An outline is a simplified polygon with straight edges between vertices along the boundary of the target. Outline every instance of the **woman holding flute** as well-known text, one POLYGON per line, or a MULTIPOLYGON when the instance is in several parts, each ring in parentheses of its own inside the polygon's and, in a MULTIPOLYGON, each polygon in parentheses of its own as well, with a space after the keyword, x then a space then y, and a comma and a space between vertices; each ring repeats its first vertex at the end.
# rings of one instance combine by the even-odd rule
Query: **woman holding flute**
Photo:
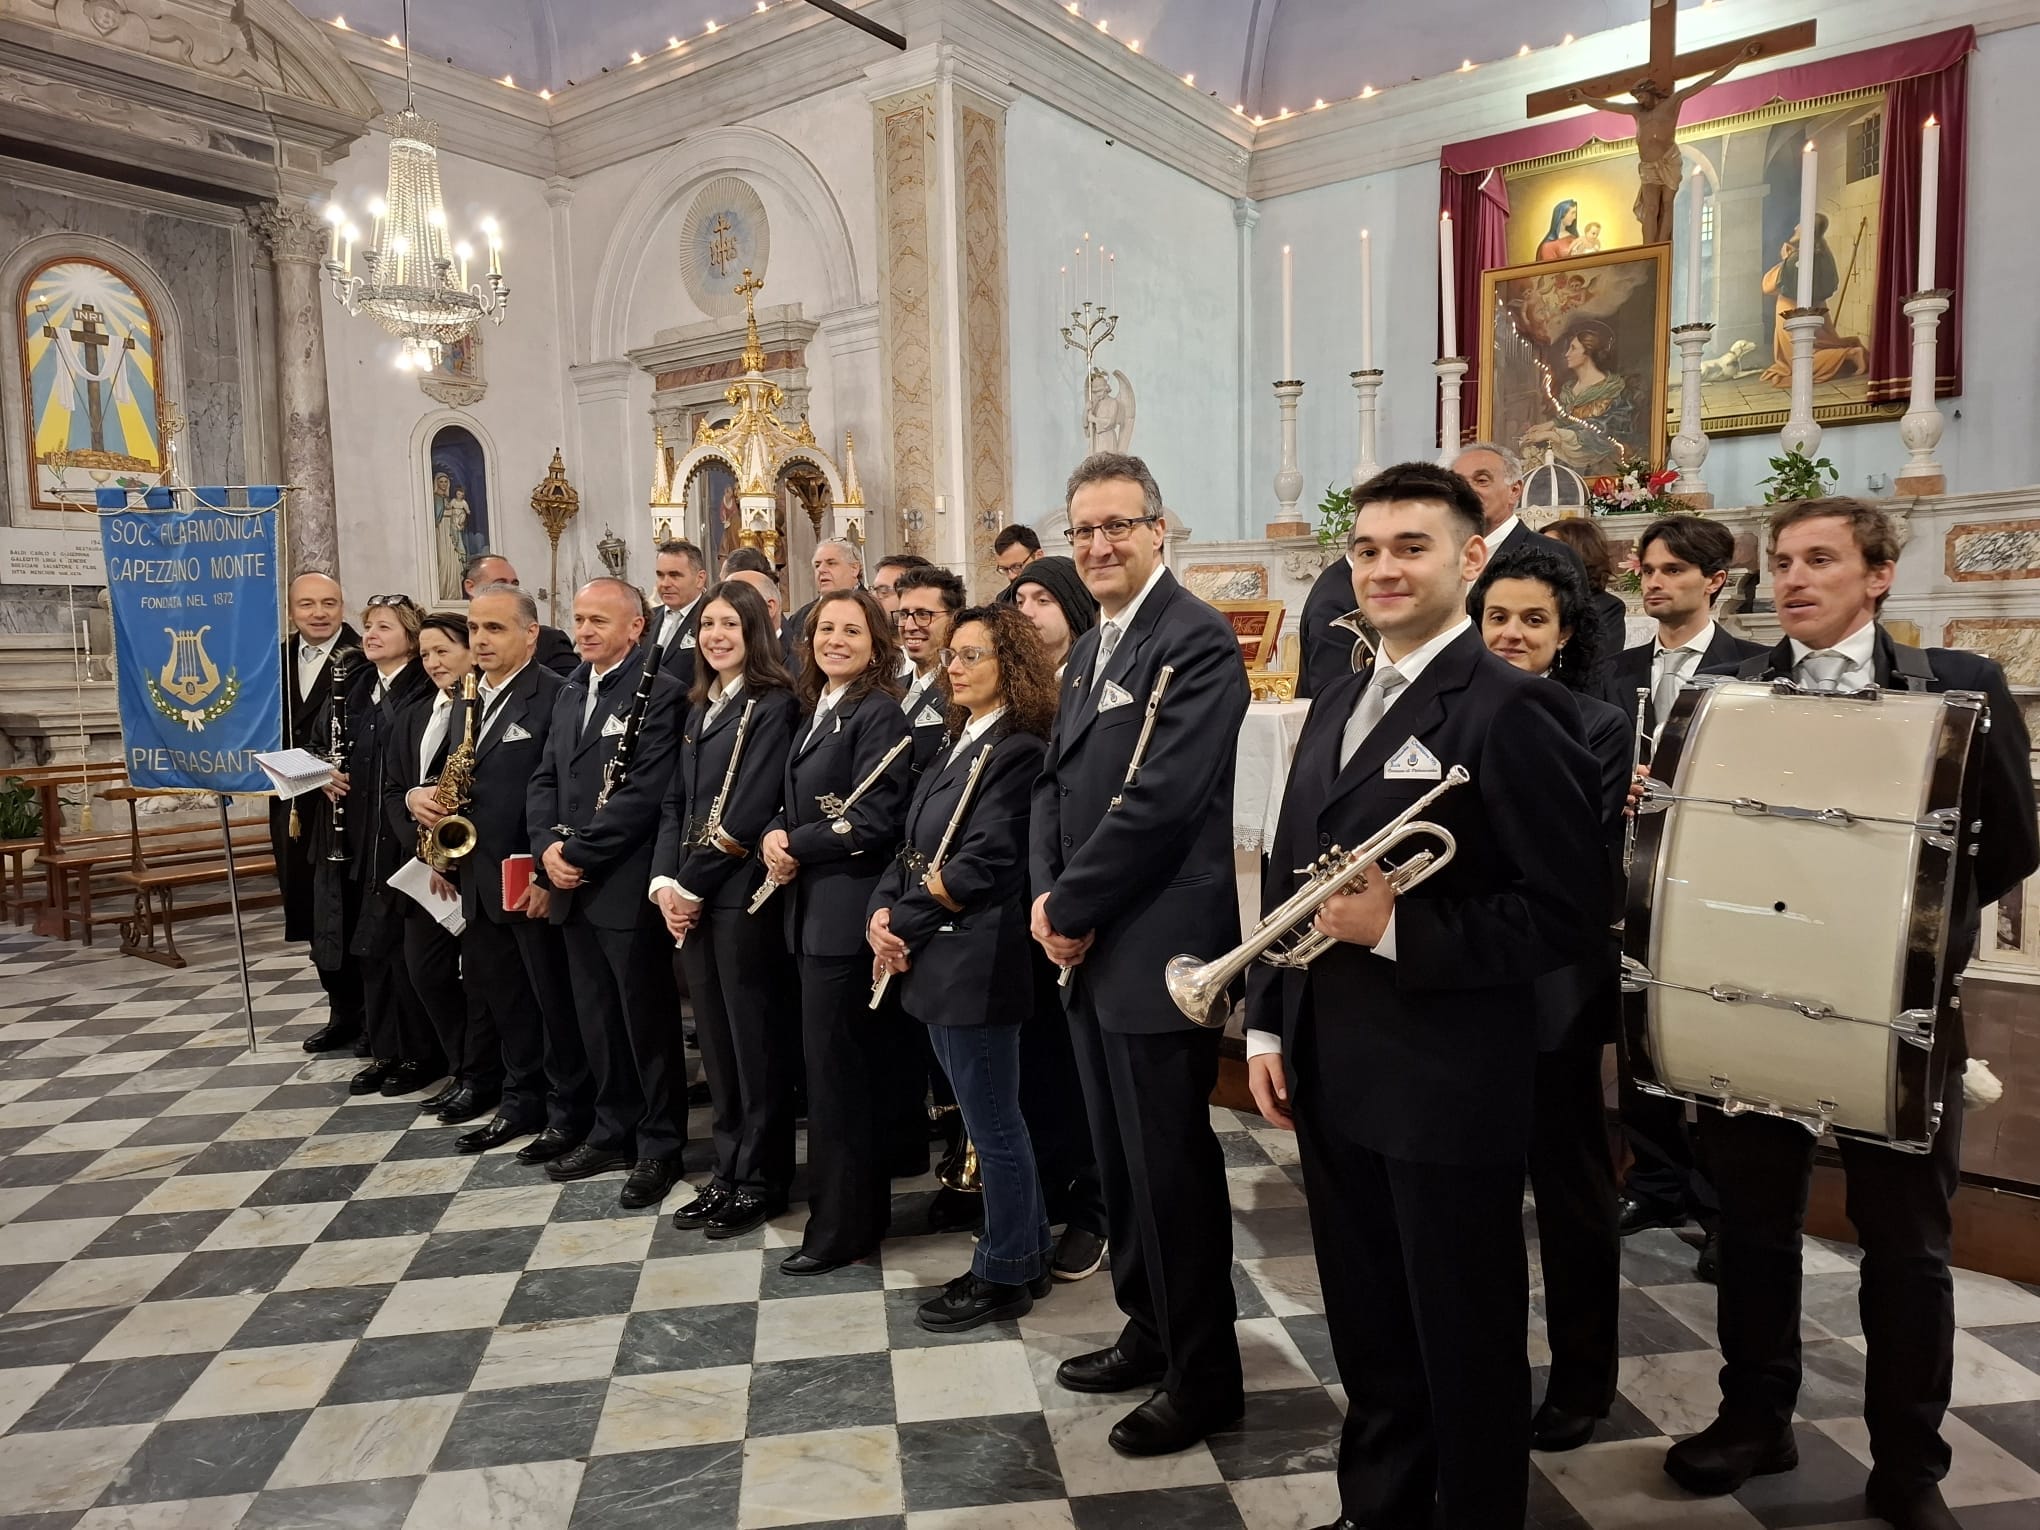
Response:
POLYGON ((906 1013, 927 1025, 935 1053, 954 1089, 981 1167, 985 1220, 970 1268, 919 1309, 918 1323, 931 1331, 954 1333, 1023 1314, 1050 1289, 1053 1240, 1019 1096, 1021 1028, 1034 1006, 1026 858, 1029 802, 1056 709, 1055 669, 1030 620, 1011 605, 995 604, 959 612, 943 661, 950 684, 952 745, 930 761, 908 813, 902 849, 877 886, 867 932, 873 954, 874 1004, 882 986, 897 982, 906 1013))
POLYGON ((785 1209, 794 1163, 793 1085, 800 1061, 783 933, 777 918, 749 916, 745 909, 764 882, 758 842, 778 811, 799 708, 763 598, 747 583, 733 579, 708 590, 701 608, 689 705, 680 752, 659 828, 649 892, 680 948, 711 1105, 715 1166, 707 1186, 674 1214, 674 1226, 720 1240, 738 1236, 785 1209))

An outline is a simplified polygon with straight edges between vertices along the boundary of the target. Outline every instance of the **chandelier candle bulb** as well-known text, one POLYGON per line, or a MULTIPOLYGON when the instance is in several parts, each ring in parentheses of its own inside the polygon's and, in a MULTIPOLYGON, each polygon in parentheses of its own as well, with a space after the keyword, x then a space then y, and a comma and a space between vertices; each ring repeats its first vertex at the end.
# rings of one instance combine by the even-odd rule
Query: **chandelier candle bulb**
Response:
POLYGON ((1685 322, 1689 325, 1702 322, 1701 276, 1702 242, 1702 206, 1705 190, 1704 172, 1697 164, 1692 175, 1687 248, 1687 298, 1685 322))
POLYGON ((1294 379, 1293 344, 1293 292, 1292 247, 1285 244, 1282 249, 1281 282, 1282 326, 1282 361, 1281 380, 1288 381, 1294 379))
POLYGON ((1442 213, 1440 219, 1439 245, 1440 273, 1440 307, 1441 355, 1446 358, 1458 355, 1454 293, 1455 260, 1453 222, 1450 213, 1442 213))
POLYGON ((1934 290, 1936 271, 1940 159, 1940 126, 1936 117, 1930 116, 1923 125, 1920 194, 1920 217, 1915 290, 1923 292, 1934 290))
POLYGON ((1813 307, 1813 274, 1818 244, 1816 234, 1816 189, 1818 162, 1818 151, 1815 142, 1809 141, 1803 150, 1798 229, 1796 306, 1803 309, 1813 307))
POLYGON ((469 266, 473 248, 464 242, 455 246, 455 253, 459 262, 459 284, 465 290, 469 285, 469 266))
POLYGON ((1360 233, 1361 368, 1365 371, 1374 368, 1373 352, 1372 293, 1372 273, 1371 236, 1369 230, 1363 228, 1360 233))

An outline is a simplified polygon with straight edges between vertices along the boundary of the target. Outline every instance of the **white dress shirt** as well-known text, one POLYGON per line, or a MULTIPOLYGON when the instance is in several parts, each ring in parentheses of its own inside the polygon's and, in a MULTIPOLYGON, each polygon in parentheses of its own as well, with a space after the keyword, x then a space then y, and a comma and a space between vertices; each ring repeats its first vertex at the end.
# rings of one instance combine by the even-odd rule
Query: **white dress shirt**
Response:
POLYGON ((821 732, 831 717, 839 701, 848 688, 848 681, 832 685, 819 696, 809 732, 803 739, 803 746, 821 732))
POLYGON ((968 746, 980 739, 1004 714, 1006 708, 1002 705, 967 724, 944 761, 944 767, 955 762, 968 746))
POLYGON ((421 739, 419 773, 422 782, 430 773, 432 760, 448 735, 453 697, 450 692, 440 691, 435 698, 430 716, 421 739))
POLYGON ((1513 512, 1493 529, 1483 531, 1482 536, 1485 544, 1491 554, 1505 540, 1512 534, 1520 523, 1520 516, 1513 512))
POLYGON ((680 608, 664 608, 656 646, 663 651, 669 648, 672 639, 678 631, 680 625, 695 608, 701 597, 697 596, 695 600, 680 608))
POLYGON ((480 718, 477 730, 477 744, 488 735, 500 711, 500 699, 531 661, 528 659, 499 683, 491 681, 485 677, 479 680, 477 688, 477 703, 480 708, 480 718))
POLYGON ((580 727, 585 731, 595 712, 600 690, 601 682, 620 667, 624 660, 620 659, 605 670, 594 670, 591 665, 591 672, 587 684, 587 695, 584 705, 580 727))
POLYGON ((317 679, 319 671, 330 655, 338 639, 328 639, 324 644, 314 644, 300 636, 297 658, 297 682, 298 694, 301 701, 307 699, 317 679))
POLYGON ((385 672, 379 672, 373 694, 373 700, 379 704, 383 701, 396 680, 408 665, 408 659, 385 672))
POLYGON ((1679 689, 1690 683, 1699 671, 1707 650, 1714 640, 1717 625, 1711 618, 1696 634, 1680 645, 1668 648, 1659 640, 1654 640, 1650 676, 1653 714, 1659 731, 1663 728, 1679 689))
POLYGON ((1838 690, 1856 690, 1871 687, 1875 682, 1876 620, 1872 617, 1865 620, 1861 626, 1828 649, 1816 651, 1795 638, 1789 639, 1794 659, 1793 678, 1803 684, 1811 678, 1807 670, 1807 660, 1817 653, 1837 655, 1846 662, 1832 684, 1838 690))
POLYGON ((1100 623, 1100 645, 1094 661, 1091 683, 1095 686, 1118 643, 1124 639, 1145 600, 1155 587, 1165 571, 1165 565, 1158 563, 1140 590, 1116 616, 1102 619, 1100 623))
MULTIPOLYGON (((1379 728, 1389 721, 1396 703, 1410 688, 1439 653, 1470 628, 1470 619, 1462 618, 1450 628, 1398 660, 1389 661, 1384 648, 1383 661, 1392 663, 1405 680, 1374 727, 1379 728)), ((1281 1038, 1275 1033, 1250 1029, 1246 1036, 1248 1058, 1281 1051, 1281 1038)), ((1392 961, 1397 959, 1396 934, 1396 913, 1393 908, 1380 940, 1372 949, 1375 955, 1392 961)), ((1367 692, 1364 688, 1354 702, 1356 707, 1367 692)))
POLYGON ((911 719, 920 706, 927 698, 928 689, 934 687, 940 666, 933 664, 924 676, 909 662, 902 675, 908 683, 900 701, 901 711, 911 719))

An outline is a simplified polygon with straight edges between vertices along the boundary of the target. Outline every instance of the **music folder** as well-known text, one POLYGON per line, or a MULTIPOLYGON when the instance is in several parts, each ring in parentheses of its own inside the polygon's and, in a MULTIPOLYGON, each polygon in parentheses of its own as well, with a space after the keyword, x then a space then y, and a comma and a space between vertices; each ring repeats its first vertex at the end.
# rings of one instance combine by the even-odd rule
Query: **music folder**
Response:
POLYGON ((514 912, 531 883, 533 874, 533 857, 526 852, 505 857, 501 864, 502 897, 504 912, 514 912))

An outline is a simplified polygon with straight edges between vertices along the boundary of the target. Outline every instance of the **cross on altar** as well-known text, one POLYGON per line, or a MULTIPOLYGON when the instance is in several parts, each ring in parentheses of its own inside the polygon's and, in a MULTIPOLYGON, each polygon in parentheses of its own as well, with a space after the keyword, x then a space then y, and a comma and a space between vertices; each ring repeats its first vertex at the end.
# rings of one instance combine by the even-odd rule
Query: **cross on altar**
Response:
POLYGON ((1676 0, 1650 0, 1650 56, 1640 72, 1633 67, 1533 93, 1526 100, 1526 114, 1534 118, 1583 104, 1635 118, 1640 187, 1635 209, 1646 244, 1668 241, 1672 232, 1672 207, 1683 175, 1676 140, 1679 112, 1687 99, 1721 80, 1736 66, 1812 46, 1816 39, 1816 22, 1809 21, 1774 29, 1748 38, 1679 54, 1676 46, 1676 0), (1632 98, 1628 104, 1610 99, 1621 94, 1632 98), (1697 80, 1682 91, 1680 80, 1697 80))
POLYGON ((112 337, 104 327, 99 310, 92 303, 81 303, 77 308, 74 326, 67 337, 83 351, 88 375, 85 381, 91 450, 105 451, 104 405, 100 382, 96 380, 100 368, 101 350, 112 343, 112 337))

